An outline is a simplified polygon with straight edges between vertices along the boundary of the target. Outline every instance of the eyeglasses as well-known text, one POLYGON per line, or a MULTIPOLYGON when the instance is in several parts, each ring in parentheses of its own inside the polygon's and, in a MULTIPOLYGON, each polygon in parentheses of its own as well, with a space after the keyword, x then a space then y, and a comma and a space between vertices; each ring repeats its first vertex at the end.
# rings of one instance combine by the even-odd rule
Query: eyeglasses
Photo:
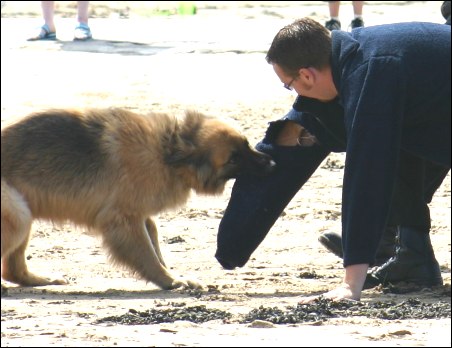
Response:
POLYGON ((294 77, 288 84, 284 83, 283 86, 285 88, 290 91, 294 90, 293 89, 293 87, 291 86, 294 81, 295 81, 297 77, 294 77))

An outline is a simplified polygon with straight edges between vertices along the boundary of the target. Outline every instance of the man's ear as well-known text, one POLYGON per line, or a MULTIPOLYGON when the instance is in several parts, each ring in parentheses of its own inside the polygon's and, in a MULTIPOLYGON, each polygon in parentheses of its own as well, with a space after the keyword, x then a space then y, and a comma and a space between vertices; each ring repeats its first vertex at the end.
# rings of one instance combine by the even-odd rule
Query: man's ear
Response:
POLYGON ((316 76, 314 71, 310 68, 301 68, 299 71, 299 77, 301 80, 305 88, 308 89, 312 88, 312 87, 315 82, 316 76))

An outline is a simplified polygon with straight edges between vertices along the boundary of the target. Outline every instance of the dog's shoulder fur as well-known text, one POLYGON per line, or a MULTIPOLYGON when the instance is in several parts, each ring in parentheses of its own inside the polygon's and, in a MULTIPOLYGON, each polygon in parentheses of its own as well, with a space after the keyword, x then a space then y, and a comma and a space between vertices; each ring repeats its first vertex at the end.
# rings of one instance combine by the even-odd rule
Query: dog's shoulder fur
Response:
MULTIPOLYGON (((113 108, 111 109, 89 109, 84 111, 55 109, 33 114, 2 131, 1 156, 2 176, 26 195, 33 212, 39 217, 59 219, 57 213, 52 216, 41 215, 40 207, 50 205, 57 201, 59 208, 45 210, 55 213, 73 209, 71 205, 76 199, 78 205, 85 200, 94 200, 99 202, 98 210, 106 202, 122 202, 115 196, 122 195, 128 196, 127 207, 118 207, 118 209, 129 209, 136 214, 154 214, 166 209, 175 207, 185 202, 192 187, 192 175, 204 155, 196 151, 197 138, 205 120, 210 118, 194 111, 187 112, 185 117, 179 118, 163 113, 138 114, 124 109, 113 108), (41 190, 40 200, 34 200, 36 190, 41 190), (152 207, 152 211, 139 211, 144 207, 152 207), (8 137, 9 132, 14 132, 14 138, 8 137), (13 160, 20 157, 21 161, 13 160)), ((85 213, 94 216, 96 211, 85 213)), ((80 218, 85 221, 86 215, 80 218)))

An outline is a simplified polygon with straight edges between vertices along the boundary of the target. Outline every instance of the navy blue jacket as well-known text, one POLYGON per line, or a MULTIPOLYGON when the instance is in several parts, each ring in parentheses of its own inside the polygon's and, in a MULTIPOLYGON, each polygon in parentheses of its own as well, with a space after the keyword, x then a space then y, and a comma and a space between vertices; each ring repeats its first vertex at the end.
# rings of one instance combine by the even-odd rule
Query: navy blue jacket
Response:
POLYGON ((346 137, 346 158, 343 184, 342 211, 344 266, 363 263, 372 263, 381 235, 387 221, 395 185, 400 151, 405 151, 426 160, 450 168, 451 154, 451 27, 439 24, 410 22, 355 29, 350 33, 339 31, 332 31, 332 52, 331 63, 334 82, 339 94, 338 102, 343 106, 346 137))
POLYGON ((332 31, 332 51, 331 63, 334 82, 339 94, 337 99, 329 103, 322 103, 300 96, 294 104, 294 110, 304 113, 303 125, 318 137, 332 151, 346 151, 342 204, 342 215, 344 266, 372 262, 383 230, 387 222, 396 183, 400 155, 402 151, 418 157, 420 161, 424 160, 450 168, 451 154, 451 68, 450 51, 451 33, 450 26, 438 24, 412 22, 360 28, 349 33, 341 31, 332 31), (340 141, 332 144, 328 139, 344 139, 344 147, 340 141), (344 130, 336 120, 341 120, 344 130), (327 135, 321 128, 328 129, 327 135))

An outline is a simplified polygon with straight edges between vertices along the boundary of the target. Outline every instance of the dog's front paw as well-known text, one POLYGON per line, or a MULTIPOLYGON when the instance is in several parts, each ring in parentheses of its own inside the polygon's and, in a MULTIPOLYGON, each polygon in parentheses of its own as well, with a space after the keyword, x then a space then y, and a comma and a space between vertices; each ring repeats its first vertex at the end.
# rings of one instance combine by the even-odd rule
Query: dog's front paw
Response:
POLYGON ((53 279, 46 277, 39 276, 29 272, 24 272, 17 274, 12 275, 6 272, 1 275, 3 279, 19 285, 28 287, 53 285, 67 285, 69 282, 65 279, 53 279))
POLYGON ((49 278, 36 277, 30 280, 32 285, 30 286, 36 286, 55 285, 68 285, 69 283, 69 281, 63 278, 57 278, 53 279, 49 278))
POLYGON ((69 284, 69 281, 65 279, 53 279, 52 281, 51 279, 49 285, 65 285, 69 284))
POLYGON ((182 279, 178 278, 180 279, 175 279, 172 284, 172 288, 174 289, 178 288, 189 289, 203 290, 203 286, 197 281, 186 279, 182 279))

